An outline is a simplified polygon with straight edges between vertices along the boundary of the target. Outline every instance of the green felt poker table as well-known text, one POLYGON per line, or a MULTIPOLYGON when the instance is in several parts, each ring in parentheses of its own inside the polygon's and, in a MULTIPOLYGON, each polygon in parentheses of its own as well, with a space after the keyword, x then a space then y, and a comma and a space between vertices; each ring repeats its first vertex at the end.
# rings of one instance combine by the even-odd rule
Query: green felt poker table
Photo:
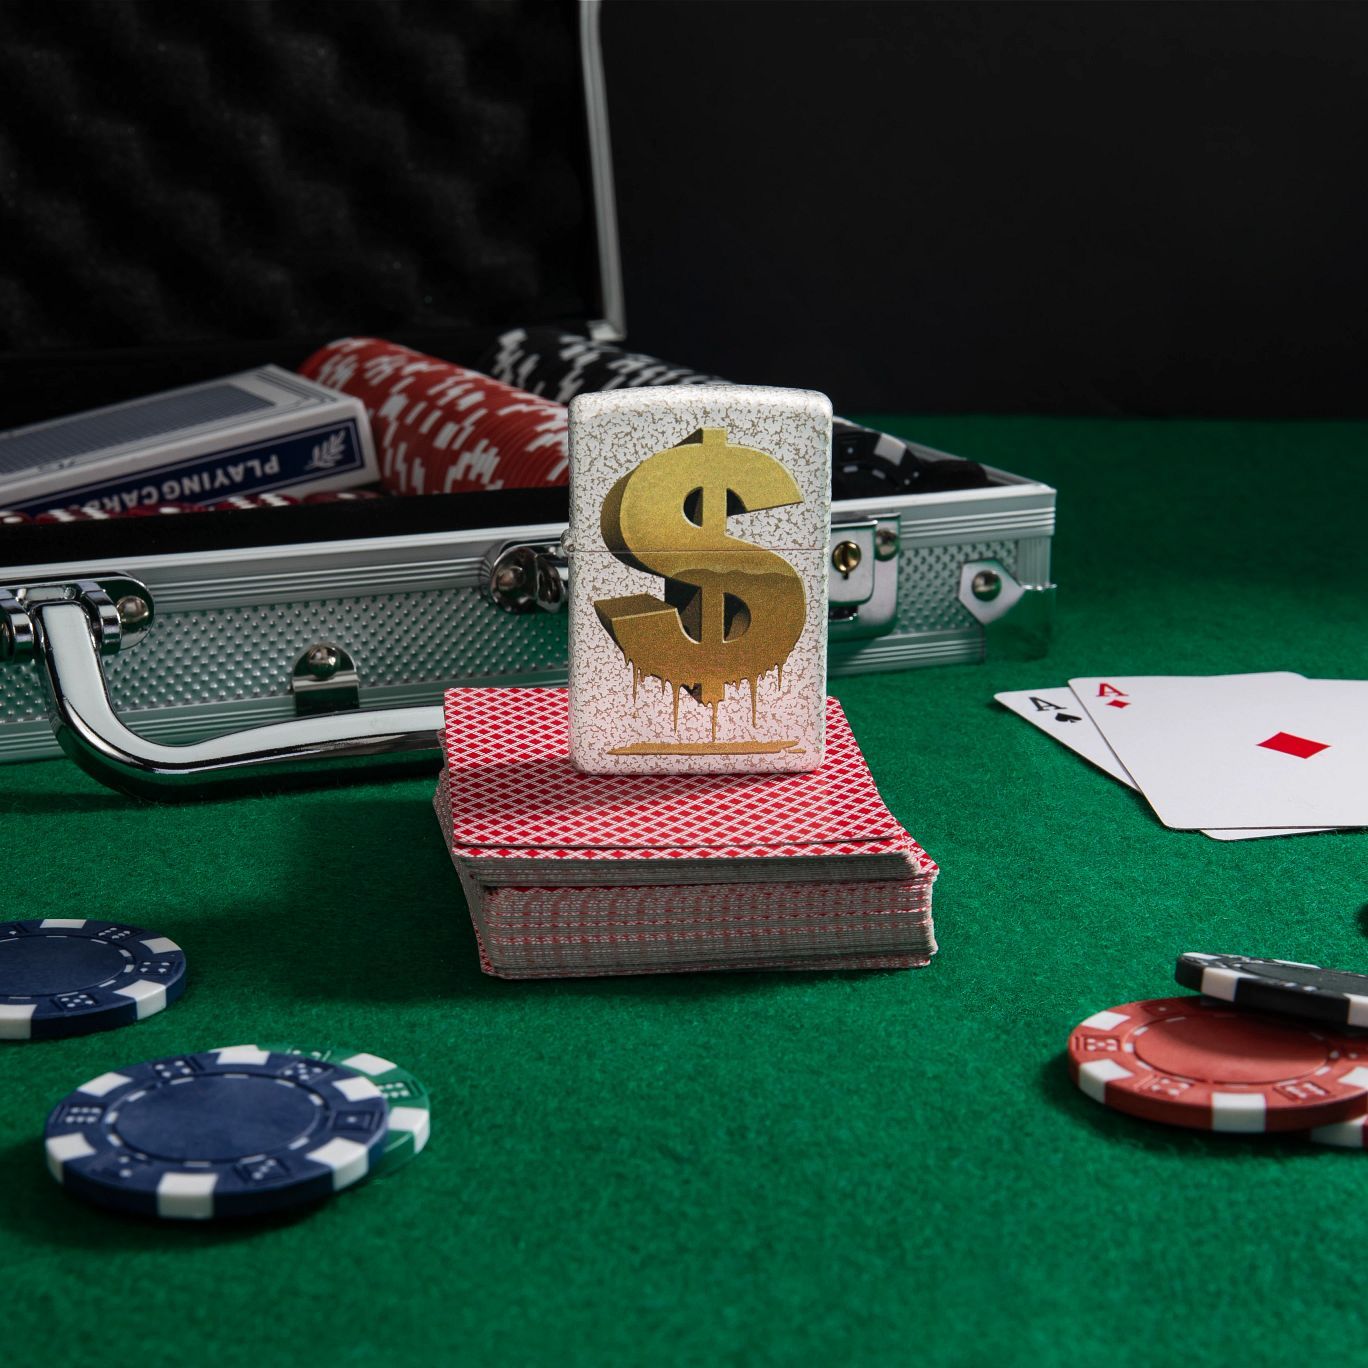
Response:
POLYGON ((1173 960, 1183 950, 1227 951, 1368 968, 1368 833, 1225 843, 1163 828, 1142 800, 991 703, 994 691, 1060 684, 1072 675, 1290 670, 1328 678, 1368 676, 1368 428, 1347 424, 881 417, 890 429, 1058 486, 1058 627, 1048 658, 840 679, 837 692, 891 809, 943 867, 934 898, 940 953, 926 970, 859 974, 731 975, 513 983, 482 976, 462 898, 430 811, 431 778, 174 807, 150 806, 105 792, 64 761, 0 768, 10 917, 99 916, 155 927, 187 948, 191 983, 178 1005, 135 1026, 77 1039, 0 1046, 0 1241, 5 1270, 0 1349, 6 1362, 163 1365, 639 1363, 1103 1363, 1354 1361, 1362 1338, 1361 1252, 1352 1231, 1368 1197, 1368 1156, 1284 1138, 1213 1136, 1158 1126, 1108 1111, 1074 1089, 1062 1054, 1070 1027, 1095 1010, 1173 992, 1173 960), (414 1164, 304 1214, 234 1225, 158 1224, 104 1214, 61 1191, 44 1170, 40 1133, 49 1107, 83 1080, 127 1062, 258 1039, 351 1043, 403 1063, 433 1090, 433 1139, 414 1164))

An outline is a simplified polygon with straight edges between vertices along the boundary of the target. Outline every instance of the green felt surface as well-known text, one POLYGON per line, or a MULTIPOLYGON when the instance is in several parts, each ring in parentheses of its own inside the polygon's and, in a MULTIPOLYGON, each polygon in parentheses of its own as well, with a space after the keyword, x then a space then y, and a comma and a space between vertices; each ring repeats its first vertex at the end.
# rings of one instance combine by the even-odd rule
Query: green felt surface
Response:
POLYGON ((1367 968, 1368 835, 1338 834, 1227 844, 1163 829, 1141 800, 990 703, 992 693, 1095 673, 1296 670, 1315 676, 1365 675, 1365 426, 926 418, 888 423, 936 445, 1047 480, 1060 488, 1058 635, 1049 658, 840 680, 835 686, 891 808, 943 866, 935 898, 941 954, 926 971, 850 976, 718 976, 514 984, 481 977, 458 890, 429 809, 430 780, 164 809, 108 795, 63 762, 0 769, 12 916, 96 914, 155 926, 187 947, 192 981, 181 1003, 136 1027, 71 1041, 0 1046, 0 1242, 5 1270, 0 1356, 13 1363, 276 1364, 1008 1363, 1354 1362, 1361 1353, 1363 1255, 1355 1232, 1368 1190, 1368 1155, 1160 1128, 1108 1112, 1074 1090, 1060 1052, 1081 1017, 1132 998, 1173 994, 1172 960, 1183 949, 1226 950, 1367 968), (403 1171, 299 1217, 229 1227, 169 1226, 114 1218, 67 1197, 43 1171, 39 1141, 46 1109, 74 1085, 119 1063, 265 1037, 348 1041, 402 1062, 433 1088, 430 1149, 403 1171))

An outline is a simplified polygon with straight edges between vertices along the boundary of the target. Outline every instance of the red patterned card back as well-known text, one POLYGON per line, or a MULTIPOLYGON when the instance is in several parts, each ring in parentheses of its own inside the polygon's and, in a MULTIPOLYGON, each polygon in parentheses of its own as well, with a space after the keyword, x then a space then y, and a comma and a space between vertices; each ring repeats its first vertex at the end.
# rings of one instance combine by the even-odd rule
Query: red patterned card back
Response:
POLYGON ((808 773, 759 775, 589 775, 576 770, 568 760, 568 693, 564 688, 457 688, 446 693, 444 735, 453 846, 507 851, 580 848, 683 852, 693 849, 816 846, 903 848, 921 854, 883 803, 838 701, 829 697, 826 704, 827 752, 824 765, 808 773))

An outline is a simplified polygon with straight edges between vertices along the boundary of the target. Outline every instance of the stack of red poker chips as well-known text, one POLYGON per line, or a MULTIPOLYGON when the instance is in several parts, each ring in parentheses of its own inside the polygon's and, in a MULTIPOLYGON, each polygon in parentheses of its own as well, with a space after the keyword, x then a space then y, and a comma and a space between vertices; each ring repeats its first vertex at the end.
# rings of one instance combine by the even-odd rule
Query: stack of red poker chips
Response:
POLYGON ((210 510, 219 512, 252 510, 264 508, 277 508, 297 506, 301 500, 296 496, 282 493, 263 493, 265 494, 233 495, 208 506, 210 510))
POLYGON ((361 399, 368 412, 385 487, 398 494, 429 494, 505 488, 539 488, 566 484, 568 477, 566 407, 479 373, 378 338, 345 338, 321 348, 300 367, 300 373, 317 382, 361 399))
POLYGON ((103 521, 110 520, 119 515, 94 507, 71 506, 63 508, 53 508, 37 515, 32 521, 42 524, 49 524, 103 521))
POLYGON ((300 501, 296 496, 271 494, 233 496, 206 506, 167 501, 115 510, 102 508, 97 505, 72 506, 48 510, 33 517, 5 510, 0 512, 0 524, 18 524, 30 522, 49 524, 91 522, 154 517, 211 511, 230 511, 246 509, 284 507, 297 505, 300 501))
POLYGON ((217 512, 292 507, 301 503, 314 504, 375 500, 384 496, 367 488, 320 492, 301 496, 279 493, 235 495, 206 506, 164 501, 159 503, 118 510, 103 509, 96 505, 55 508, 34 516, 11 510, 0 509, 0 526, 10 525, 96 522, 132 518, 142 518, 209 511, 217 512))

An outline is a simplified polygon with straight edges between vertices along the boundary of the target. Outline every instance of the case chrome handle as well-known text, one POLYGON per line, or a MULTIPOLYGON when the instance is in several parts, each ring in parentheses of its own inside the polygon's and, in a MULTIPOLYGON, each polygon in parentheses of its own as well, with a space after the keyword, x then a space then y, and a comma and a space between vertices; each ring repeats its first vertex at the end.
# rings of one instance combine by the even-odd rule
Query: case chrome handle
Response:
POLYGON ((327 778, 375 777, 377 770, 423 763, 434 769, 440 759, 441 706, 431 706, 312 716, 250 729, 193 744, 163 745, 140 736, 121 723, 113 706, 100 657, 101 641, 114 630, 106 622, 94 620, 81 597, 25 602, 26 616, 32 627, 32 651, 40 667, 54 733, 64 752, 90 776, 123 793, 169 801, 196 798, 234 787, 259 789, 327 778))

